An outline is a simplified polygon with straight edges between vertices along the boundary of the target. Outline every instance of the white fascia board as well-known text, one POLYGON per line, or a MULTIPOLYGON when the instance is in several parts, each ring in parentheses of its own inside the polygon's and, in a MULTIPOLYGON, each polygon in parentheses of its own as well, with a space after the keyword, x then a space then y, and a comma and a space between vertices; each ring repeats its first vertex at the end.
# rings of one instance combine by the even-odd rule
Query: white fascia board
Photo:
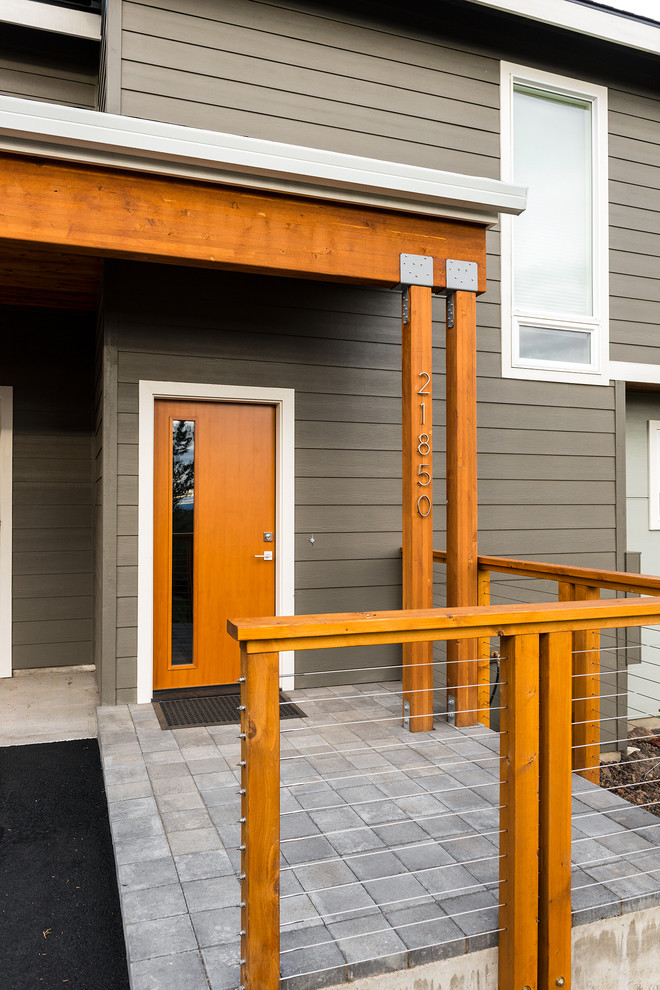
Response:
POLYGON ((660 25, 655 27, 626 15, 584 6, 567 0, 469 0, 469 2, 527 18, 553 26, 569 30, 601 40, 655 54, 660 54, 660 25))
POLYGON ((41 30, 51 33, 78 37, 95 41, 101 41, 101 14, 61 7, 36 0, 2 0, 0 7, 0 23, 8 23, 13 25, 41 30))
POLYGON ((0 95, 0 149, 11 152, 52 157, 250 187, 434 215, 452 216, 490 224, 497 223, 498 213, 520 214, 526 207, 526 189, 494 179, 470 176, 241 136, 9 97, 0 95))
POLYGON ((629 383, 634 383, 660 385, 660 365, 654 364, 647 364, 630 362, 610 361, 608 370, 609 376, 612 381, 623 381, 629 383))

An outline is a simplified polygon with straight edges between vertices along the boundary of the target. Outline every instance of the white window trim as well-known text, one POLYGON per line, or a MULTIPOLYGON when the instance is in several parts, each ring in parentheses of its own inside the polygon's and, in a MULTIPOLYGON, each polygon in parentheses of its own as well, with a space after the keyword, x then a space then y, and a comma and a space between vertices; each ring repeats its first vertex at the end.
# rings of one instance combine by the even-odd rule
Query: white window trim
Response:
POLYGON ((101 41, 101 14, 97 13, 55 6, 53 4, 36 0, 2 0, 2 8, 0 12, 0 22, 46 31, 53 33, 79 37, 97 41, 101 41))
POLYGON ((513 311, 513 247, 512 238, 514 218, 501 215, 501 257, 502 377, 531 380, 609 385, 609 276, 607 118, 607 89, 578 80, 506 62, 501 62, 501 176, 503 181, 510 181, 513 174, 513 86, 519 83, 588 101, 592 104, 593 204, 593 273, 594 317, 566 321, 556 318, 544 319, 541 312, 516 316, 513 311), (527 325, 537 324, 589 332, 597 338, 592 349, 593 364, 588 370, 574 364, 557 365, 553 362, 523 361, 516 357, 517 343, 517 328, 520 323, 527 325))
POLYGON ((0 386, 0 677, 12 677, 12 483, 13 435, 13 390, 11 386, 0 386))
MULTIPOLYGON (((153 690, 153 517, 154 495, 154 408, 156 399, 185 399, 273 404, 276 408, 276 531, 278 535, 278 552, 276 556, 276 615, 294 615, 295 491, 294 459, 295 393, 292 389, 233 386, 142 380, 139 384, 139 440, 138 555, 138 610, 137 703, 151 702, 153 690)), ((293 689, 294 652, 280 652, 281 687, 285 690, 293 689)))
POLYGON ((654 420, 648 420, 648 455, 649 509, 649 530, 660 530, 660 472, 659 468, 660 448, 660 421, 654 420))

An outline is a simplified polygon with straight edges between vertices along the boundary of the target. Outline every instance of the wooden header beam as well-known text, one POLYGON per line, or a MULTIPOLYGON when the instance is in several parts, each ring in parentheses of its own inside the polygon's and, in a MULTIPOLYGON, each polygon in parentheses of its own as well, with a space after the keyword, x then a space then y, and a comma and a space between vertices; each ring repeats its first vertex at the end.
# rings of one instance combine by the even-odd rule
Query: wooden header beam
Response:
POLYGON ((217 184, 33 158, 0 154, 0 245, 52 246, 69 252, 144 261, 208 267, 390 287, 400 282, 399 259, 401 252, 434 257, 434 290, 444 289, 446 257, 476 262, 479 267, 479 291, 485 291, 485 225, 249 190, 217 184))

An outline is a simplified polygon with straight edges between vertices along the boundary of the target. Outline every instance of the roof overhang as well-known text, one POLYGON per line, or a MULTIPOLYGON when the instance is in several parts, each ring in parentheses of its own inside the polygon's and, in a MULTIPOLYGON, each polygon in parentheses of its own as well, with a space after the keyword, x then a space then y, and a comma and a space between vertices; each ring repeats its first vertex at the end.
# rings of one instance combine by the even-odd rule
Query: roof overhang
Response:
POLYGON ((526 189, 491 178, 477 177, 282 143, 63 106, 0 96, 0 150, 9 152, 160 174, 367 206, 464 220, 491 225, 497 222, 500 213, 520 214, 526 206, 526 189))
POLYGON ((584 5, 567 0, 467 0, 471 3, 527 18, 552 26, 575 32, 600 40, 633 48, 646 53, 660 54, 660 26, 633 16, 584 5))

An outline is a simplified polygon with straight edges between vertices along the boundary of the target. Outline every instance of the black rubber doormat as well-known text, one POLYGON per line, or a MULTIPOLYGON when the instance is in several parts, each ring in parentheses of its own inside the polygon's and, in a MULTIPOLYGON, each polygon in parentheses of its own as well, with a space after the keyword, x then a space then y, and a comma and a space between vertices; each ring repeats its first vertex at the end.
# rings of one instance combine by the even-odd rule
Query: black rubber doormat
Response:
POLYGON ((0 748, 0 919, 2 970, 0 986, 17 990, 68 988, 82 990, 128 990, 129 983, 115 869, 98 745, 95 738, 65 742, 0 748))
MULTIPOLYGON (((217 725, 236 724, 240 723, 240 694, 215 695, 204 697, 154 701, 153 706, 162 729, 201 727, 217 725)), ((305 718, 305 714, 300 708, 289 700, 284 693, 280 691, 280 719, 305 718)))

